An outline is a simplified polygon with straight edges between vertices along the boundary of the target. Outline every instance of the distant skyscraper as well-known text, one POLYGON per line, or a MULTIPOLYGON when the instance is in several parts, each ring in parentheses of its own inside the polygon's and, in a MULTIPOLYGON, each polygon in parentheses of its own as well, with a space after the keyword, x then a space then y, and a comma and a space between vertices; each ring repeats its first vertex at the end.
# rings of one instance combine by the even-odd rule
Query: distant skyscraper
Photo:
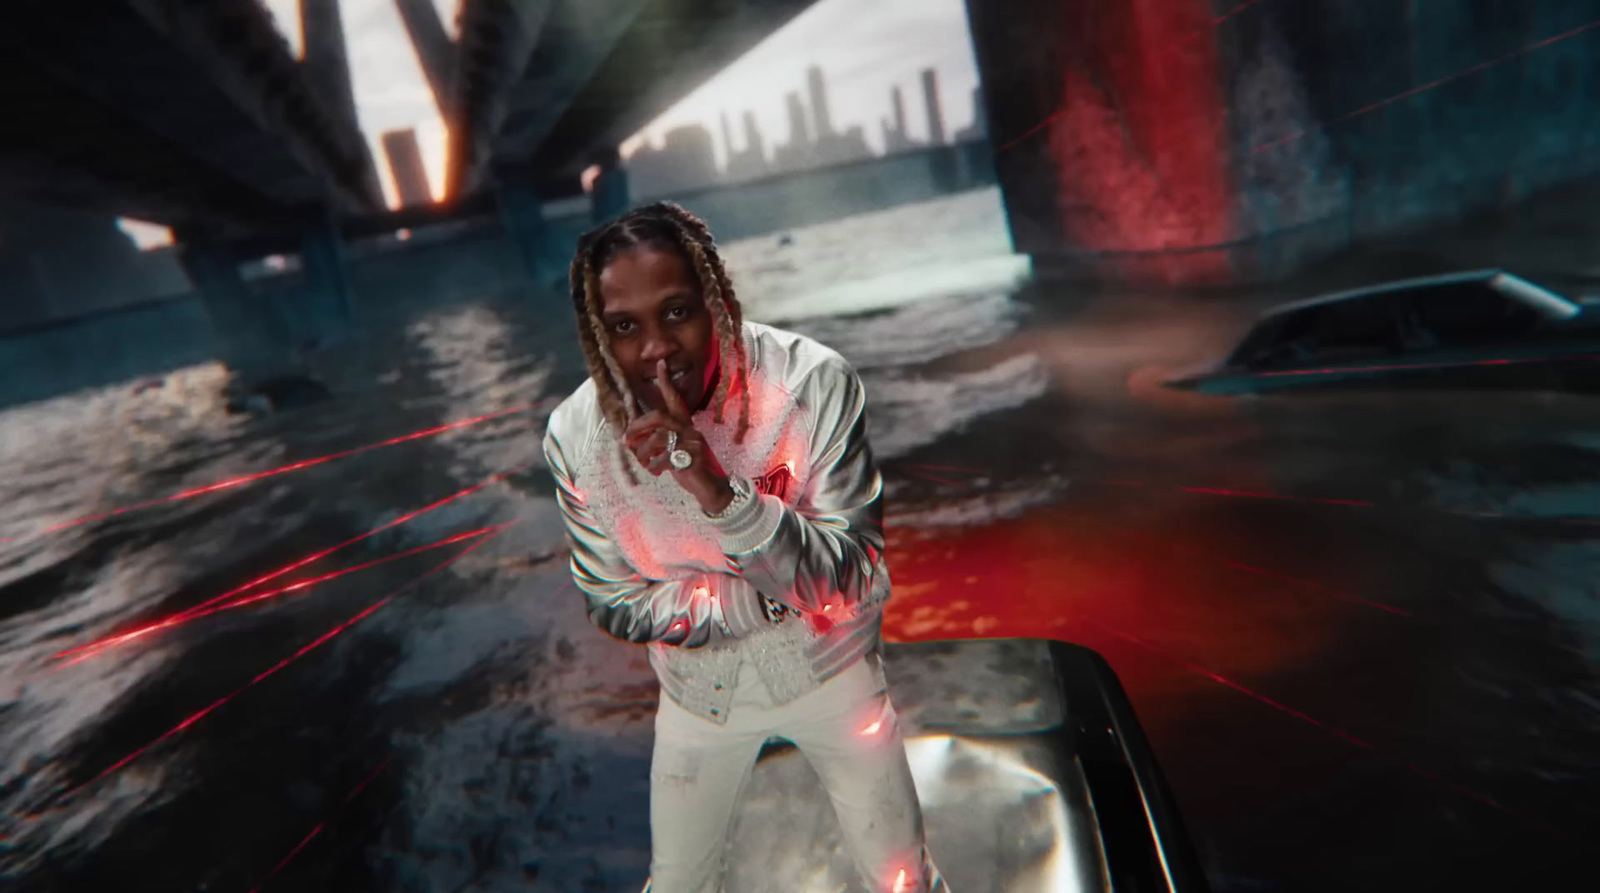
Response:
POLYGON ((682 181, 687 188, 697 188, 713 184, 717 179, 713 138, 707 128, 697 125, 690 125, 672 129, 665 134, 664 148, 680 170, 682 181))
POLYGON ((726 179, 731 182, 742 182, 764 176, 769 173, 764 140, 754 113, 750 111, 744 111, 743 118, 745 147, 743 151, 733 152, 731 138, 727 138, 728 144, 728 164, 726 172, 726 179))
POLYGON ((823 72, 819 66, 813 65, 807 71, 808 88, 814 122, 815 142, 825 143, 835 135, 831 115, 823 72))
POLYGON ((678 127, 668 131, 660 148, 649 145, 642 146, 629 157, 626 165, 633 194, 637 197, 657 197, 704 188, 715 184, 718 180, 712 134, 706 127, 697 124, 678 127))
POLYGON ((730 166, 735 155, 731 128, 728 115, 725 109, 720 112, 720 126, 724 149, 724 154, 730 166))
POLYGON ((754 112, 746 110, 743 116, 746 144, 746 151, 754 154, 760 158, 764 165, 766 158, 766 152, 764 138, 759 126, 758 120, 754 112))
POLYGON ((922 81, 928 122, 929 142, 934 145, 941 145, 946 143, 943 116, 938 92, 937 71, 930 68, 922 71, 922 81))
POLYGON ((401 207, 412 207, 432 202, 432 194, 414 130, 408 128, 386 132, 382 136, 382 147, 389 164, 400 200, 401 207))
POLYGON ((984 140, 988 135, 986 110, 981 86, 974 89, 972 94, 973 120, 970 126, 956 133, 952 139, 956 142, 968 142, 984 140))
POLYGON ((915 147, 915 143, 908 137, 902 91, 896 85, 892 90, 891 97, 894 119, 892 126, 887 120, 882 123, 886 154, 893 154, 903 152, 915 147))
POLYGON ((807 110, 800 94, 791 91, 786 97, 789 126, 789 137, 785 144, 778 146, 775 151, 774 165, 777 170, 784 171, 800 170, 811 166, 815 163, 816 151, 809 131, 807 110))
POLYGON ((803 101, 798 93, 790 92, 786 97, 789 122, 789 143, 795 147, 809 145, 811 141, 806 112, 803 101))
POLYGON ((857 125, 849 127, 844 133, 835 136, 833 155, 829 160, 833 163, 845 163, 873 157, 873 153, 865 140, 863 128, 857 125))

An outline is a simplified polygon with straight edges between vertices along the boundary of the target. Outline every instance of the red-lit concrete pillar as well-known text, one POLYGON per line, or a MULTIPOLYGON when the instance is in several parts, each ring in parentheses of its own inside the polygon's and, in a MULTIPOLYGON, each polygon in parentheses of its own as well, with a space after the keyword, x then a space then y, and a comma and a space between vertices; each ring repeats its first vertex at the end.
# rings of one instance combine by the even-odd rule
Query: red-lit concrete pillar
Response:
POLYGON ((1114 274, 1176 282, 1216 281, 1230 276, 1228 252, 1218 246, 1234 236, 1227 117, 1210 0, 1016 0, 1006 3, 967 2, 1000 177, 1017 246, 1045 266, 1064 262, 1114 274))

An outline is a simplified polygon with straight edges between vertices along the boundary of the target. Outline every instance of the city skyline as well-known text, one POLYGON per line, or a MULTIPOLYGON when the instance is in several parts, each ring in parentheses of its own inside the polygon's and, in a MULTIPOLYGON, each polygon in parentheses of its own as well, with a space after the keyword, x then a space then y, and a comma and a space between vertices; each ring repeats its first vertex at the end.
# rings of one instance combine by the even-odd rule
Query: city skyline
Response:
MULTIPOLYGON (((909 96, 921 96, 920 71, 931 68, 938 72, 946 134, 963 129, 975 119, 971 93, 979 82, 963 0, 878 0, 864 13, 858 0, 821 0, 621 144, 625 156, 647 141, 659 145, 668 130, 695 123, 717 133, 724 110, 737 123, 745 111, 753 112, 768 139, 788 134, 788 120, 782 97, 790 91, 807 94, 806 68, 813 64, 822 68, 830 87, 829 116, 838 130, 860 126, 871 150, 880 155, 886 150, 879 124, 886 111, 886 98, 896 85, 909 96)), ((906 111, 907 133, 920 141, 927 137, 924 103, 914 100, 906 111)), ((726 168, 727 162, 718 140, 717 167, 726 168)))
POLYGON ((968 98, 975 112, 969 125, 953 133, 946 127, 945 98, 935 69, 923 69, 917 76, 924 119, 924 138, 918 139, 909 129, 903 92, 896 84, 886 98, 891 115, 880 118, 883 151, 875 151, 866 138, 866 128, 857 124, 841 129, 833 119, 833 104, 828 77, 819 65, 806 65, 803 77, 805 92, 790 90, 772 102, 782 108, 786 124, 780 140, 766 135, 754 110, 742 109, 743 138, 736 143, 730 110, 720 110, 716 130, 700 123, 680 124, 666 131, 658 142, 636 142, 623 161, 630 175, 630 190, 636 197, 651 198, 718 185, 734 184, 765 176, 851 162, 909 151, 926 145, 980 139, 986 136, 985 117, 976 87, 968 98))
MULTIPOLYGON (((804 68, 807 61, 821 65, 831 83, 831 116, 840 130, 859 125, 872 151, 883 152, 876 108, 894 84, 915 94, 919 71, 936 68, 942 87, 946 128, 973 119, 969 93, 978 80, 963 0, 878 0, 864 13, 858 0, 820 0, 658 117, 619 147, 628 155, 648 133, 659 144, 668 130, 694 122, 717 134, 721 110, 726 109, 739 129, 744 110, 752 110, 764 134, 784 134, 784 109, 759 109, 740 98, 764 92, 763 87, 797 73, 801 79, 783 84, 774 92, 805 91, 804 68)), ((399 189, 383 154, 382 133, 409 128, 415 132, 426 174, 435 197, 442 197, 445 181, 447 131, 394 0, 338 0, 346 35, 357 117, 379 169, 381 183, 391 204, 399 203, 399 189)), ((293 50, 300 47, 299 0, 262 0, 293 50)), ((458 0, 432 0, 448 32, 454 37, 458 0)), ((920 137, 927 131, 920 103, 916 103, 908 120, 910 134, 920 137)), ((712 141, 718 169, 727 168, 722 140, 712 141)))
MULTIPOLYGON (((963 0, 878 0, 864 13, 858 0, 821 0, 647 125, 620 147, 627 155, 650 135, 659 143, 667 131, 693 122, 719 134, 721 113, 726 110, 736 136, 756 129, 767 134, 784 134, 786 122, 781 97, 789 90, 805 93, 804 68, 808 61, 821 65, 832 86, 829 112, 837 127, 862 126, 864 139, 875 153, 885 151, 881 107, 892 86, 915 92, 920 69, 934 67, 941 82, 947 132, 958 122, 974 120, 970 95, 978 80, 963 0), (755 108, 764 101, 774 108, 755 108)), ((383 132, 413 129, 431 192, 438 199, 444 192, 447 132, 394 0, 340 0, 358 125, 366 137, 389 203, 397 205, 400 193, 382 147, 383 132)), ((299 0, 261 0, 293 52, 301 52, 299 0)), ((163 228, 128 220, 124 225, 143 247, 153 247, 170 240, 163 228)), ((448 33, 455 36, 457 0, 433 0, 448 33)), ((917 102, 906 117, 911 135, 925 134, 925 119, 917 102)), ((714 138, 712 148, 718 169, 727 170, 724 141, 714 138)))

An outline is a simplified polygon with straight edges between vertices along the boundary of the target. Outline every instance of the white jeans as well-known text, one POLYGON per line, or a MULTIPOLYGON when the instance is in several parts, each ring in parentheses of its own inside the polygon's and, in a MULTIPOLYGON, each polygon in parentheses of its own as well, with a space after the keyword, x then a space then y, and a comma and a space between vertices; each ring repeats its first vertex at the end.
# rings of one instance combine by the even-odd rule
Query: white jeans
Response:
POLYGON ((664 694, 658 708, 651 777, 652 865, 645 893, 718 893, 725 869, 725 847, 734 812, 763 745, 770 736, 790 740, 808 760, 824 785, 865 887, 875 893, 949 893, 925 851, 922 817, 898 724, 880 665, 871 657, 856 662, 810 694, 776 707, 754 666, 741 666, 727 724, 720 726, 685 711, 664 694))

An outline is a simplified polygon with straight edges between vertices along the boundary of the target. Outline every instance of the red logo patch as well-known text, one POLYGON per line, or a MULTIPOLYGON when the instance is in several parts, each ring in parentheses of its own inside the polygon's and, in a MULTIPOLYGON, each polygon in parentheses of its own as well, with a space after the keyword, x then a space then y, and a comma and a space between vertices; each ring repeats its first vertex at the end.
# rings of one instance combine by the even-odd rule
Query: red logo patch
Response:
POLYGON ((753 482, 756 490, 761 494, 774 496, 785 501, 788 491, 794 480, 792 473, 787 465, 779 465, 753 482))

